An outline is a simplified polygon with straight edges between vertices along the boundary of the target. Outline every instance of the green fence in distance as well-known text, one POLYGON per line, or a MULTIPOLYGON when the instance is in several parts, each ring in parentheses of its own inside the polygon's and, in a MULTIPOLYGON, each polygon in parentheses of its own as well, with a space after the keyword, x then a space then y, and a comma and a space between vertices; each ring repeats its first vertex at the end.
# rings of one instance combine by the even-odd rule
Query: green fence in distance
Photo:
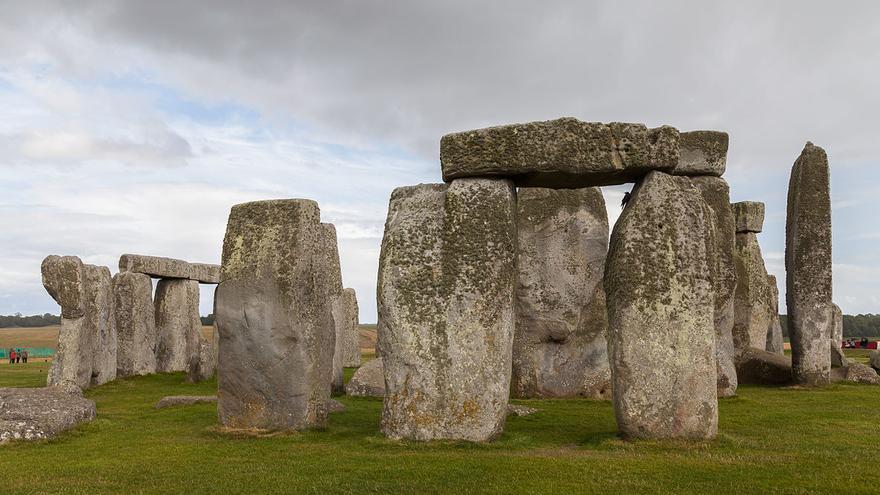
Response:
MULTIPOLYGON (((37 358, 52 357, 56 351, 51 348, 37 348, 27 347, 17 348, 13 348, 18 352, 19 350, 28 352, 29 358, 37 358)), ((0 360, 8 360, 9 356, 10 348, 0 348, 0 360)))

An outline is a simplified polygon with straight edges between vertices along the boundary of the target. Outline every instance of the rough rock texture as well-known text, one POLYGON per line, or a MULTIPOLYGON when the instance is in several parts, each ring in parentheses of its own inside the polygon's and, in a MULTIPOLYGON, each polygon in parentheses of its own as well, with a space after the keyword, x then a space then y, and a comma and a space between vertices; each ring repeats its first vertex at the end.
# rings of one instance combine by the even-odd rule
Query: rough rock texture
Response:
POLYGON ((132 272, 120 272, 113 277, 114 311, 118 338, 117 359, 117 375, 123 377, 156 373, 156 335, 154 307, 152 301, 152 282, 148 275, 132 272))
POLYGON ((81 391, 76 386, 54 386, 43 388, 0 388, 0 444, 15 440, 34 440, 54 438, 60 433, 95 418, 96 414, 95 402, 84 398, 81 391))
POLYGON ((508 415, 518 416, 519 417, 528 416, 539 412, 539 410, 535 408, 526 406, 510 404, 508 406, 508 415))
POLYGON ((334 348, 332 363, 332 390, 335 394, 344 392, 343 368, 342 353, 343 336, 347 322, 346 307, 342 296, 343 288, 340 259, 338 249, 338 244, 335 226, 328 223, 321 223, 321 240, 322 246, 318 252, 322 257, 321 271, 327 282, 333 320, 334 348))
POLYGON ((763 202, 745 201, 731 204, 736 221, 736 233, 743 233, 748 232, 759 233, 762 231, 765 213, 765 206, 763 202))
POLYGON ((848 365, 849 361, 844 354, 841 347, 843 339, 843 313, 837 304, 832 304, 832 323, 830 343, 831 363, 832 367, 842 367, 848 365))
POLYGON ((516 251, 515 192, 511 181, 492 179, 459 179, 447 185, 427 185, 399 188, 392 193, 381 251, 378 285, 378 339, 384 366, 386 391, 380 428, 387 437, 423 440, 438 439, 488 440, 497 437, 503 430, 510 388, 511 355, 514 326, 515 255, 516 251))
POLYGON ((768 292, 769 318, 770 318, 765 349, 769 352, 780 354, 784 354, 784 343, 782 327, 779 317, 778 304, 779 297, 777 280, 774 275, 768 275, 767 281, 769 293, 768 292))
POLYGON ((851 363, 844 367, 846 368, 844 380, 850 382, 870 384, 880 384, 880 375, 871 367, 867 365, 859 363, 851 363))
POLYGON ((187 382, 194 383, 206 381, 214 376, 216 368, 216 357, 214 341, 209 341, 200 336, 199 341, 199 351, 197 355, 191 356, 187 368, 187 382))
POLYGON ((334 399, 329 399, 326 404, 326 408, 329 413, 341 412, 345 411, 345 405, 338 401, 334 399))
POLYGON ((62 307, 62 318, 57 351, 47 374, 48 386, 70 383, 82 388, 105 383, 116 378, 117 344, 117 335, 113 311, 113 296, 111 276, 108 268, 84 264, 76 256, 49 256, 43 262, 41 268, 44 286, 62 307))
MULTIPOLYGON (((735 397, 738 383, 735 366, 735 348, 733 340, 733 327, 735 319, 735 295, 737 282, 735 256, 736 235, 734 217, 729 205, 729 187, 726 181, 719 177, 702 176, 691 178, 691 182, 700 192, 704 200, 712 210, 714 217, 714 235, 716 243, 716 256, 713 271, 715 302, 714 317, 718 397, 735 397)), ((722 138, 714 134, 723 134, 723 149, 726 157, 727 134, 708 131, 696 131, 711 134, 705 137, 704 147, 709 149, 702 155, 706 161, 716 156, 711 153, 713 139, 720 142, 722 138)), ((724 170, 724 157, 722 157, 720 172, 724 170)), ((717 167, 717 165, 707 164, 704 168, 717 167)), ((692 168, 699 169, 695 163, 692 168)), ((696 157, 690 158, 695 161, 696 157)))
POLYGON ((351 288, 346 288, 343 292, 341 298, 345 314, 342 336, 343 341, 341 346, 342 354, 342 363, 344 367, 357 367, 361 365, 361 361, 359 329, 359 309, 355 290, 351 288))
POLYGON ((880 370, 880 351, 874 351, 870 352, 869 362, 871 367, 876 370, 880 370))
POLYGON ((740 353, 737 360, 737 371, 740 384, 781 385, 792 383, 791 363, 791 359, 786 356, 754 348, 747 348, 740 353))
POLYGON ((675 175, 700 176, 721 176, 725 173, 729 138, 726 132, 703 130, 684 132, 680 133, 680 157, 677 165, 672 172, 675 175))
POLYGON ((155 278, 175 278, 188 279, 191 275, 190 263, 178 259, 162 257, 130 254, 124 254, 120 256, 119 265, 119 272, 126 272, 126 271, 145 274, 155 278))
POLYGON ((440 156, 444 181, 467 177, 509 177, 519 186, 576 188, 632 182, 652 170, 672 171, 679 163, 679 134, 677 130, 667 126, 648 130, 643 124, 623 123, 590 123, 571 118, 561 118, 556 120, 506 125, 449 134, 442 137, 440 156))
POLYGON ((599 188, 565 189, 521 188, 517 195, 517 232, 518 238, 516 308, 516 326, 513 347, 512 394, 519 398, 581 396, 602 399, 611 399, 611 377, 607 351, 607 321, 604 289, 602 285, 609 230, 604 199, 599 188))
POLYGON ((325 426, 327 416, 326 403, 330 396, 335 337, 328 280, 323 269, 322 238, 318 205, 311 200, 293 199, 255 202, 236 205, 231 210, 223 245, 221 281, 216 291, 215 312, 219 338, 218 381, 218 416, 222 426, 235 429, 287 430, 325 426))
POLYGON ((184 279, 161 279, 157 284, 154 300, 155 312, 156 342, 156 364, 157 372, 185 371, 193 358, 199 359, 201 322, 199 314, 199 287, 197 281, 184 279))
POLYGON ((717 432, 717 385, 714 314, 715 304, 713 277, 716 252, 712 211, 688 178, 652 172, 637 185, 628 204, 614 226, 605 272, 605 284, 609 323, 609 347, 615 415, 620 433, 626 438, 713 438, 717 432))
POLYGON ((345 387, 345 393, 351 396, 384 397, 385 393, 385 384, 383 366, 383 359, 380 357, 375 359, 365 362, 353 375, 345 387))
POLYGON ((217 396, 199 396, 181 395, 179 396, 166 396, 156 403, 154 407, 157 409, 161 409, 169 407, 186 406, 205 403, 216 403, 218 400, 217 396))
POLYGON ((789 334, 791 342, 793 375, 797 383, 807 385, 818 385, 828 383, 831 364, 828 342, 831 336, 833 322, 832 295, 832 269, 830 175, 827 157, 824 150, 808 142, 792 169, 788 193, 785 260, 787 277, 786 293, 789 334))
POLYGON ((735 298, 735 319, 733 329, 733 340, 736 351, 741 352, 748 348, 767 349, 767 334, 772 322, 773 306, 779 303, 773 303, 773 296, 760 247, 755 232, 736 233, 735 260, 737 279, 735 298))
POLYGON ((191 263, 190 266, 190 279, 195 280, 203 284, 217 284, 220 280, 220 265, 215 264, 191 263))

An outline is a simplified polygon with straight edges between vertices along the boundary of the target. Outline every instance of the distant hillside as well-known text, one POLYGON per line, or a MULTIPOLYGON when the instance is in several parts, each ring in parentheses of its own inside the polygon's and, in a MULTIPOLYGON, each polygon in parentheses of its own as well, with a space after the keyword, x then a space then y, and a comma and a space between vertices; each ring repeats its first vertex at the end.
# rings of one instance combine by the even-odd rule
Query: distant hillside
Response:
POLYGON ((15 315, 6 316, 0 315, 0 328, 22 327, 27 328, 51 326, 52 325, 60 325, 60 316, 53 315, 48 313, 41 315, 24 316, 17 312, 15 315))

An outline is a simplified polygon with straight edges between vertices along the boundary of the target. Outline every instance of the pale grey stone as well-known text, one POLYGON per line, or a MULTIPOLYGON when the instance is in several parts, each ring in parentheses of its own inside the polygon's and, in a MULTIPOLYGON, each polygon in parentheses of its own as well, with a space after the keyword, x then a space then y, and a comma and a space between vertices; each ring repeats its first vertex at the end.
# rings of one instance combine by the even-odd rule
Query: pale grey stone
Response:
POLYGON ((737 364, 738 379, 740 384, 779 385, 789 384, 792 380, 791 359, 787 356, 766 351, 762 349, 752 348, 746 348, 738 355, 737 364))
POLYGON ((384 397, 385 393, 385 384, 383 366, 383 359, 379 357, 365 363, 357 369, 345 387, 346 394, 350 396, 379 397, 384 397))
POLYGON ((218 284, 220 280, 220 265, 216 264, 194 263, 190 263, 190 279, 195 280, 203 284, 218 284))
POLYGON ((359 329, 359 309, 355 290, 351 288, 345 288, 341 297, 345 313, 345 317, 342 334, 343 343, 341 347, 342 353, 342 363, 344 367, 357 367, 361 365, 361 359, 359 329))
POLYGON ((519 417, 528 416, 539 412, 539 409, 522 405, 508 404, 508 415, 518 416, 519 417))
POLYGON ((185 279, 161 279, 157 284, 154 300, 155 312, 156 342, 156 372, 166 372, 185 371, 193 357, 197 360, 200 352, 201 324, 199 313, 199 287, 197 281, 185 279))
POLYGON ((870 366, 876 370, 880 370, 880 351, 875 350, 870 352, 869 360, 870 366))
POLYGON ((61 307, 61 318, 72 319, 82 317, 85 313, 82 261, 77 256, 63 256, 49 255, 41 264, 42 283, 49 294, 61 307))
POLYGON ((94 401, 84 398, 81 391, 76 386, 53 386, 42 388, 0 388, 0 444, 16 441, 40 440, 53 438, 62 432, 95 418, 96 410, 94 401))
MULTIPOLYGON (((715 340, 718 397, 735 397, 738 384, 735 363, 735 347, 733 339, 733 328, 735 320, 735 301, 737 278, 735 257, 736 253, 736 238, 734 217, 730 207, 729 194, 729 187, 726 181, 720 177, 700 176, 691 178, 691 182, 700 192, 704 200, 712 210, 714 217, 714 236, 716 244, 716 255, 714 260, 713 271, 715 305, 714 312, 715 340)), ((727 133, 715 133, 704 131, 711 134, 723 134, 724 152, 726 154, 727 133)), ((707 150, 704 160, 709 160, 712 155, 707 150)), ((707 140, 722 138, 709 136, 707 140)), ((723 173, 723 156, 720 169, 723 173)))
POLYGON ((651 129, 642 124, 585 122, 567 117, 549 121, 513 124, 448 134, 442 137, 440 155, 444 182, 467 177, 499 177, 510 178, 519 186, 574 188, 619 184, 633 181, 653 170, 673 171, 679 161, 679 134, 677 130, 667 126, 651 129))
POLYGON ((767 340, 765 349, 769 352, 780 354, 784 354, 784 341, 782 328, 779 316, 778 305, 779 296, 777 280, 774 275, 768 275, 769 300, 770 312, 770 320, 767 335, 767 340))
POLYGON ((187 382, 194 383, 210 380, 214 375, 216 368, 216 359, 215 342, 199 337, 199 351, 197 355, 191 356, 187 368, 187 382))
POLYGON ((155 314, 152 299, 152 282, 148 275, 132 272, 120 272, 113 276, 114 312, 118 339, 117 356, 117 375, 123 377, 156 373, 156 339, 155 314))
POLYGON ((735 297, 735 319, 733 329, 733 339, 735 348, 738 353, 750 348, 767 349, 767 333, 773 321, 772 317, 774 300, 763 258, 756 234, 752 232, 736 233, 735 260, 737 275, 737 281, 735 297))
POLYGON ((870 366, 859 363, 850 363, 843 368, 845 371, 845 375, 844 380, 851 382, 869 384, 880 384, 880 375, 870 366))
POLYGON ((334 399, 329 399, 326 404, 326 406, 328 413, 343 412, 346 410, 345 405, 338 401, 334 399))
POLYGON ((114 380, 117 375, 117 360, 118 338, 114 310, 113 281, 108 267, 83 264, 83 278, 86 289, 86 320, 92 340, 91 355, 91 385, 99 385, 114 380))
POLYGON ((828 383, 830 379, 831 358, 828 346, 833 324, 830 171, 825 150, 808 142, 792 169, 788 193, 786 236, 787 310, 789 334, 791 342, 793 375, 796 382, 805 385, 819 385, 828 383))
POLYGON ((715 343, 713 266, 716 253, 712 211, 688 178, 651 171, 637 186, 613 229, 604 278, 609 322, 609 352, 612 374, 613 402, 619 431, 624 438, 713 438, 717 433, 717 375, 715 343))
POLYGON ((734 203, 731 206, 734 212, 737 233, 743 233, 747 232, 758 233, 762 231, 765 213, 765 207, 764 202, 746 201, 734 203))
POLYGON ((335 394, 344 392, 343 369, 344 368, 342 347, 344 342, 345 327, 348 323, 347 312, 344 299, 342 295, 343 287, 337 237, 334 225, 327 223, 321 223, 321 238, 322 246, 319 252, 323 256, 321 268, 328 283, 330 294, 331 310, 333 318, 334 348, 332 367, 332 390, 335 394))
POLYGON ((378 339, 384 366, 386 391, 380 427, 387 437, 421 440, 444 439, 483 441, 497 437, 503 430, 509 396, 514 315, 516 234, 515 225, 515 192, 511 181, 492 179, 459 179, 448 185, 423 185, 396 189, 392 194, 381 251, 378 286, 378 339))
POLYGON ((119 265, 119 272, 130 272, 146 274, 154 278, 170 278, 189 279, 191 275, 191 268, 189 263, 182 260, 171 258, 130 254, 124 254, 120 256, 119 265))
POLYGON ((711 176, 720 177, 725 173, 729 138, 727 132, 704 130, 680 132, 680 157, 677 165, 672 172, 675 175, 698 176, 711 176))
POLYGON ((520 398, 580 396, 601 399, 611 399, 611 378, 607 352, 607 321, 604 289, 602 284, 609 231, 604 199, 599 188, 557 190, 538 188, 520 188, 517 198, 517 231, 518 239, 516 307, 516 327, 513 348, 512 394, 520 398))
POLYGON ((170 407, 187 406, 198 404, 213 403, 217 403, 218 399, 217 395, 205 396, 180 395, 178 396, 168 396, 164 397, 154 405, 155 409, 161 409, 170 407))
POLYGON ((830 343, 831 363, 832 367, 843 367, 848 365, 849 361, 844 354, 841 347, 843 339, 843 313, 837 304, 832 304, 832 323, 830 343))
POLYGON ((218 414, 221 426, 232 429, 291 430, 326 426, 327 417, 326 403, 330 396, 335 336, 330 297, 331 291, 323 265, 326 256, 318 251, 324 246, 318 205, 311 200, 294 199, 254 202, 236 205, 231 210, 223 245, 221 280, 216 292, 215 315, 219 336, 218 383, 218 414))

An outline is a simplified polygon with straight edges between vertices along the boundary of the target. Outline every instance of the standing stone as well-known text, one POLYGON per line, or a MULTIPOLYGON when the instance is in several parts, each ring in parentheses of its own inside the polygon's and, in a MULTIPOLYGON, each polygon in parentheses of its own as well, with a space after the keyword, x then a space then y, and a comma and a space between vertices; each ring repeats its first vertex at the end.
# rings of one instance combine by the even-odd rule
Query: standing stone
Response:
POLYGON ((345 288, 341 296, 345 313, 344 318, 342 336, 343 341, 341 346, 342 356, 342 365, 345 367, 358 367, 361 363, 361 358, 359 336, 359 309, 355 290, 351 288, 345 288))
MULTIPOLYGON (((718 397, 735 397, 738 384, 735 363, 735 348, 733 340, 733 328, 735 320, 735 299, 737 280, 735 257, 736 234, 734 216, 730 208, 729 195, 729 187, 726 181, 720 177, 702 176, 690 178, 714 214, 714 236, 716 240, 717 254, 713 263, 715 303, 714 315, 718 397)), ((707 151, 701 156, 714 157, 715 163, 722 159, 709 152, 715 148, 706 144, 707 151)), ((727 139, 726 133, 712 133, 712 136, 723 134, 723 149, 726 157, 727 139)), ((722 141, 721 136, 715 136, 718 142, 722 141)), ((719 171, 723 173, 723 160, 719 171)))
POLYGON ((334 225, 327 223, 321 223, 322 234, 321 241, 323 246, 320 251, 324 256, 322 265, 328 285, 328 297, 331 303, 331 310, 333 318, 334 348, 332 363, 332 390, 336 393, 344 393, 344 382, 342 352, 343 336, 347 320, 345 302, 342 296, 343 288, 341 268, 336 230, 334 225))
POLYGON ((155 311, 155 323, 157 339, 156 346, 156 362, 157 372, 166 372, 185 371, 192 357, 198 359, 201 323, 199 312, 199 287, 197 281, 185 279, 161 279, 157 284, 154 301, 155 311))
POLYGON ((385 386, 383 366, 383 359, 379 357, 365 363, 365 364, 357 369, 349 381, 346 385, 346 394, 351 396, 374 397, 384 397, 385 393, 385 386))
POLYGON ((513 346, 512 394, 521 398, 546 397, 584 397, 611 399, 611 377, 607 351, 607 320, 604 289, 602 284, 609 231, 604 199, 599 188, 569 189, 558 190, 535 188, 521 188, 517 196, 517 230, 518 240, 516 305, 516 327, 513 346))
POLYGON ((778 305, 779 294, 777 280, 774 275, 768 275, 768 286, 770 291, 769 295, 770 311, 770 320, 767 334, 766 351, 778 354, 784 354, 784 341, 782 328, 779 316, 778 305))
POLYGON ((117 375, 117 359, 118 339, 114 311, 114 299, 112 278, 108 267, 83 264, 83 281, 86 288, 86 320, 93 340, 91 372, 91 385, 99 385, 114 380, 117 375))
POLYGON ((378 335, 387 387, 380 428, 387 437, 422 440, 449 439, 484 441, 497 437, 503 431, 509 395, 514 324, 515 258, 516 251, 515 192, 511 181, 491 179, 460 179, 447 186, 434 184, 399 188, 392 193, 381 251, 378 285, 378 335))
POLYGON ((843 367, 848 365, 849 361, 844 354, 841 348, 843 337, 843 312, 837 304, 832 304, 832 328, 830 341, 831 363, 832 367, 843 367))
POLYGON ((200 337, 199 342, 199 351, 197 355, 191 356, 187 368, 187 382, 194 383, 206 381, 214 376, 216 367, 215 352, 215 343, 200 337))
POLYGON ((254 202, 236 205, 231 209, 223 247, 220 283, 216 291, 215 314, 219 337, 218 384, 218 415, 222 426, 235 429, 290 430, 325 426, 327 417, 326 405, 330 397, 335 336, 323 253, 322 230, 318 205, 311 200, 294 199, 254 202))
POLYGON ((717 432, 717 387, 715 342, 713 270, 715 251, 713 212, 687 177, 677 177, 653 171, 639 183, 613 229, 604 280, 609 320, 609 347, 615 415, 620 433, 624 438, 713 438, 717 432))
POLYGON ((764 205, 758 202, 740 202, 731 205, 737 224, 735 260, 737 280, 735 303, 735 320, 733 330, 733 338, 736 351, 740 353, 749 348, 767 349, 767 334, 772 322, 771 314, 773 296, 757 236, 762 229, 764 205))
POLYGON ((788 325, 792 351, 792 369, 795 382, 806 385, 819 385, 829 383, 831 362, 828 346, 833 326, 830 173, 825 150, 808 142, 792 169, 788 193, 786 236, 786 253, 788 325))
POLYGON ((156 373, 156 339, 155 316, 152 300, 152 281, 148 275, 134 272, 119 272, 113 278, 114 304, 114 312, 118 337, 117 360, 117 375, 123 377, 156 373))

